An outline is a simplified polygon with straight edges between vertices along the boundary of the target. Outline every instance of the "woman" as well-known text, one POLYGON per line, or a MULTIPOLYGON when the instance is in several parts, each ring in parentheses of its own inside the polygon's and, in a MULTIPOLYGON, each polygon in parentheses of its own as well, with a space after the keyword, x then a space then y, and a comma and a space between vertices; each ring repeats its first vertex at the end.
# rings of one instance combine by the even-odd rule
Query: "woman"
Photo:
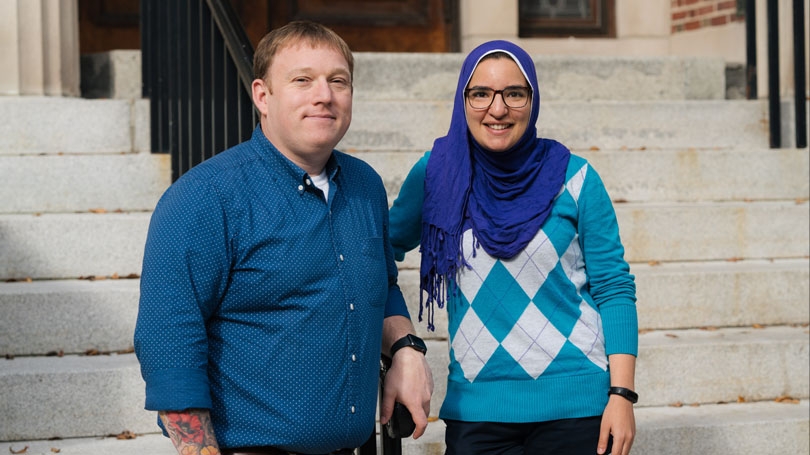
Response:
POLYGON ((449 131, 411 170, 390 212, 392 244, 400 261, 409 250, 421 245, 421 308, 427 311, 429 329, 433 330, 433 308, 447 305, 450 341, 450 360, 447 393, 439 415, 446 423, 447 454, 603 454, 628 455, 635 433, 633 388, 638 337, 634 279, 625 260, 614 209, 600 178, 587 162, 556 141, 536 137, 540 95, 533 60, 522 48, 505 41, 491 41, 476 48, 465 58, 459 79, 449 131))

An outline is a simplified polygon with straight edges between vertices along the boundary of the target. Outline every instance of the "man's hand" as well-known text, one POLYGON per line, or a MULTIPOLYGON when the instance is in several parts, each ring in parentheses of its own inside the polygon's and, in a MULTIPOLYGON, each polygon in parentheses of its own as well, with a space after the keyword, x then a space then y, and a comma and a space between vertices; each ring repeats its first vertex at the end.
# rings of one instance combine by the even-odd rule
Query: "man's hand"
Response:
POLYGON ((381 409, 380 422, 383 426, 389 421, 393 412, 395 402, 401 402, 409 411, 415 424, 413 438, 417 439, 425 432, 427 425, 427 420, 430 410, 430 402, 434 387, 432 374, 425 357, 422 353, 410 348, 402 348, 396 352, 392 360, 392 364, 385 377, 381 409))
MULTIPOLYGON (((391 367, 386 374, 380 412, 380 422, 383 426, 389 421, 393 412, 395 402, 399 402, 407 408, 411 415, 415 424, 413 438, 417 439, 425 432, 430 408, 430 401, 434 388, 432 374, 424 354, 409 347, 403 347, 394 354, 391 367)), ((389 355, 391 346, 398 340, 408 334, 414 334, 414 329, 410 319, 402 316, 391 316, 384 319, 383 328, 383 354, 389 355)))

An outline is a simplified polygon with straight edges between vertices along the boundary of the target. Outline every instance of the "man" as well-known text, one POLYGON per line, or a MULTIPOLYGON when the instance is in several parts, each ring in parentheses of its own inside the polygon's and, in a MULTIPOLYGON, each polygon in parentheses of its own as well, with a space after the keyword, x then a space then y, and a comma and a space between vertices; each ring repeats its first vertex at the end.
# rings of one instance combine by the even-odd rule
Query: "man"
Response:
POLYGON ((413 327, 396 281, 397 272, 388 238, 387 200, 381 179, 367 164, 334 149, 351 122, 353 58, 347 44, 331 30, 311 22, 294 22, 268 34, 258 45, 254 61, 253 100, 262 118, 251 139, 194 167, 165 192, 153 214, 145 250, 135 345, 146 387, 146 409, 159 411, 159 423, 181 454, 303 453, 307 454, 346 453, 365 442, 374 430, 380 348, 394 360, 386 380, 380 420, 384 424, 390 417, 396 400, 406 405, 416 424, 415 439, 425 431, 433 385, 421 340, 413 336, 413 327))

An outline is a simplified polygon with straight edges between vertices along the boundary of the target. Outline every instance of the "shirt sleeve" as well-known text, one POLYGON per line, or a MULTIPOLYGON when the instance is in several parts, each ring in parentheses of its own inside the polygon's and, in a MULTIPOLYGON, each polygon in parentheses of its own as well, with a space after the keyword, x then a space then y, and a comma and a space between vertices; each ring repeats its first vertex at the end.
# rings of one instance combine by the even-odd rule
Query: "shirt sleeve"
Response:
POLYGON ((636 290, 634 278, 624 257, 624 250, 619 233, 619 228, 613 205, 600 177, 592 167, 588 165, 579 204, 579 222, 578 229, 589 282, 589 291, 601 315, 605 339, 607 355, 619 353, 637 355, 638 349, 638 326, 636 306, 636 290))
POLYGON ((396 260, 401 261, 405 259, 405 254, 418 246, 421 241, 422 207, 424 199, 424 184, 426 168, 430 152, 426 152, 412 168, 404 181, 396 198, 389 212, 391 227, 391 242, 396 260))
POLYGON ((180 410, 192 408, 211 408, 207 371, 208 346, 206 332, 206 322, 214 311, 225 289, 230 261, 224 210, 215 191, 207 184, 188 179, 181 179, 164 194, 152 215, 144 253, 139 310, 135 333, 135 351, 141 365, 141 372, 146 384, 146 410, 180 410))

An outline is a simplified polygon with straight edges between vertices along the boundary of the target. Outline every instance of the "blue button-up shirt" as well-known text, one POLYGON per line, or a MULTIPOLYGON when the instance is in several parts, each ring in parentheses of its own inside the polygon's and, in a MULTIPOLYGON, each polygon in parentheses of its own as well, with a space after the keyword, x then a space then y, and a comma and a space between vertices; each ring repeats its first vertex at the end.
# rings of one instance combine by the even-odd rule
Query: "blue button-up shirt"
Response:
POLYGON ((305 172, 278 152, 257 127, 251 139, 194 167, 167 190, 153 213, 145 249, 135 347, 146 384, 146 409, 154 410, 210 409, 216 435, 221 447, 272 446, 314 454, 363 444, 374 429, 383 316, 409 315, 397 282, 397 272, 388 238, 388 205, 381 178, 368 164, 335 150, 326 166, 330 188, 327 201, 305 172))

